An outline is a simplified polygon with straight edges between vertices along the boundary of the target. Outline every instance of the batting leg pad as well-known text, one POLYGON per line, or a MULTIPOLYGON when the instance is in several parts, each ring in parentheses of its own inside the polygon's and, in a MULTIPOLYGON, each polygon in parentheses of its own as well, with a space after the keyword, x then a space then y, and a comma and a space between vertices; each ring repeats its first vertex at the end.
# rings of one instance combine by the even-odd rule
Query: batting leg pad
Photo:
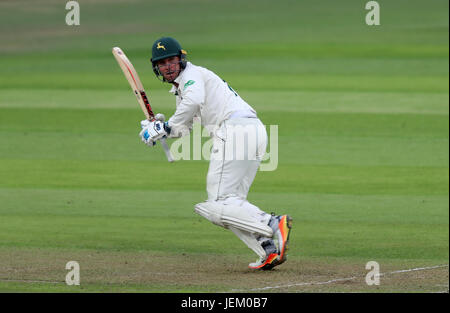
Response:
POLYGON ((271 227, 259 221, 249 214, 245 208, 235 205, 226 204, 216 201, 207 201, 195 205, 195 212, 217 225, 227 228, 231 226, 243 231, 270 238, 273 236, 273 231, 271 227))
POLYGON ((266 252, 259 241, 255 238, 255 235, 232 226, 227 227, 240 239, 252 250, 262 259, 266 259, 266 252))

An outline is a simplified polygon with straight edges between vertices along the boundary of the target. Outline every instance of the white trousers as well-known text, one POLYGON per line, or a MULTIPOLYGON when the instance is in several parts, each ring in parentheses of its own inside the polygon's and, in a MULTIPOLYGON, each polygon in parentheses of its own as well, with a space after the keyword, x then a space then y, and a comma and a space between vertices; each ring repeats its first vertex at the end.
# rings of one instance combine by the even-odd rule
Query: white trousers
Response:
POLYGON ((213 139, 213 143, 209 168, 207 178, 208 201, 218 201, 233 197, 245 200, 263 157, 266 151, 267 143, 267 135, 265 127, 259 119, 255 118, 233 118, 223 122, 215 132, 213 139))
MULTIPOLYGON (((207 178, 207 185, 208 201, 228 205, 238 206, 245 211, 253 218, 255 223, 260 223, 266 226, 271 216, 247 201, 247 196, 250 188, 254 180, 260 164, 266 151, 268 138, 265 127, 258 118, 233 118, 223 122, 215 132, 213 138, 213 143, 209 168, 207 178)), ((266 257, 264 249, 260 245, 259 238, 253 233, 241 230, 234 227, 229 227, 246 245, 262 258, 266 257)))

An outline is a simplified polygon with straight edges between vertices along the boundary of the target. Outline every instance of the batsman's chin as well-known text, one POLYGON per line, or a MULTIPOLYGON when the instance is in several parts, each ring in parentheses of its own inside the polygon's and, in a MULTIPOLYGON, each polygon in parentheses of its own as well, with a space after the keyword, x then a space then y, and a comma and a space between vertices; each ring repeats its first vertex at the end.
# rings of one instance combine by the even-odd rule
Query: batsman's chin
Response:
POLYGON ((178 75, 178 73, 172 72, 170 73, 168 73, 164 74, 164 77, 167 82, 172 83, 174 82, 178 75))

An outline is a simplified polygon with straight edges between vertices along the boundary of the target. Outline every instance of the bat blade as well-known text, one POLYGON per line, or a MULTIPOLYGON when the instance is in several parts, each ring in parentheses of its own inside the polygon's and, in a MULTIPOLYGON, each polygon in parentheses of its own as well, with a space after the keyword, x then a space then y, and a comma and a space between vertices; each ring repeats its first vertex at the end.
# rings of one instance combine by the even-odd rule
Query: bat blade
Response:
POLYGON ((119 47, 115 47, 111 50, 117 62, 122 70, 134 93, 140 105, 142 110, 146 116, 148 120, 153 120, 154 116, 153 112, 138 74, 133 65, 123 51, 119 47))
MULTIPOLYGON (((122 50, 118 47, 113 47, 112 52, 115 58, 123 72, 133 91, 141 108, 147 119, 151 121, 155 120, 154 114, 151 106, 143 86, 139 77, 136 70, 131 62, 122 50)), ((167 158, 169 162, 173 162, 174 160, 170 152, 170 150, 166 141, 164 137, 160 141, 167 158)))

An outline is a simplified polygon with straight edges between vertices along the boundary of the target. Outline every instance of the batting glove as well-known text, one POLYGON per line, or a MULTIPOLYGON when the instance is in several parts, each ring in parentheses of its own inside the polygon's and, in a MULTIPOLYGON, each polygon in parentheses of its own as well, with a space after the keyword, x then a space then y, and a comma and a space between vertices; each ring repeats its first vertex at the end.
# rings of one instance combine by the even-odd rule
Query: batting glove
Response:
POLYGON ((145 120, 141 121, 141 125, 142 129, 138 136, 140 136, 142 141, 151 147, 151 146, 155 145, 156 141, 166 136, 168 134, 167 133, 164 128, 164 123, 158 120, 151 121, 145 120))

